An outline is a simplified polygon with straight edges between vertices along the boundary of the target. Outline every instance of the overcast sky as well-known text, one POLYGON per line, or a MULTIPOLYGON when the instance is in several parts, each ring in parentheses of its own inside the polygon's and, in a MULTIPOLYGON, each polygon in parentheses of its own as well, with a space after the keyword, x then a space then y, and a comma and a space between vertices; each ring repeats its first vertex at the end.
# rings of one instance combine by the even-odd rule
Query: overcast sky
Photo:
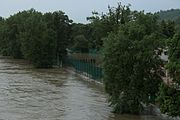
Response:
POLYGON ((173 8, 180 8, 180 0, 0 0, 0 16, 4 17, 8 17, 13 14, 19 12, 17 11, 27 10, 31 8, 35 8, 35 9, 44 13, 45 12, 60 10, 64 11, 70 18, 74 20, 74 22, 86 22, 86 17, 90 16, 92 11, 105 12, 107 11, 107 5, 116 6, 118 1, 120 1, 124 4, 127 5, 129 2, 132 6, 131 8, 134 10, 145 10, 145 12, 155 12, 161 10, 165 10, 173 8))

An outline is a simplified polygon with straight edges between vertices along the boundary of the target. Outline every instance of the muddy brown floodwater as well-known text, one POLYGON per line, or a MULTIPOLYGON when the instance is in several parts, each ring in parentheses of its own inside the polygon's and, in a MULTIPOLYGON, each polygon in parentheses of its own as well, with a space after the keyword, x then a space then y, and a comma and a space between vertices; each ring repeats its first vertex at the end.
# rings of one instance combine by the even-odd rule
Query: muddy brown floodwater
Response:
POLYGON ((142 116, 120 115, 116 115, 111 112, 111 108, 108 107, 107 96, 103 90, 99 87, 86 82, 77 77, 75 74, 69 73, 63 70, 59 69, 34 69, 23 60, 15 60, 3 58, 0 58, 0 120, 156 120, 158 118, 151 116, 142 116))

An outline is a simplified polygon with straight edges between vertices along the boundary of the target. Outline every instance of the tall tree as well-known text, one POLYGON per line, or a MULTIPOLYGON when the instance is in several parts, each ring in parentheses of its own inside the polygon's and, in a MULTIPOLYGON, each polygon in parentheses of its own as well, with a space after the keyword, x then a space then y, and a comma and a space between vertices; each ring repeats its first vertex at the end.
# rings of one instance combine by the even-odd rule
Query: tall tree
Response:
POLYGON ((48 29, 47 26, 46 22, 45 22, 41 13, 35 12, 26 20, 25 29, 23 32, 22 31, 20 37, 22 44, 22 51, 26 59, 30 60, 33 63, 35 67, 42 67, 44 68, 48 67, 52 67, 53 63, 53 59, 55 56, 56 43, 54 38, 55 34, 55 33, 52 29, 48 29))
POLYGON ((92 46, 98 50, 100 50, 102 48, 103 44, 103 38, 107 37, 110 32, 117 31, 120 25, 124 24, 132 19, 131 16, 132 12, 130 10, 130 5, 124 6, 120 3, 119 2, 117 7, 108 7, 108 13, 106 14, 102 13, 102 14, 97 13, 99 12, 92 12, 92 16, 91 17, 87 17, 87 21, 88 20, 91 22, 90 25, 92 28, 92 33, 91 31, 92 38, 94 45, 92 46))
POLYGON ((120 26, 118 32, 111 33, 105 40, 104 47, 104 79, 106 90, 110 96, 110 102, 113 107, 115 112, 126 113, 139 113, 142 109, 142 103, 155 102, 150 99, 155 97, 158 91, 159 84, 161 83, 161 77, 159 76, 159 72, 161 68, 162 63, 156 51, 157 51, 161 40, 161 36, 154 30, 158 31, 157 27, 158 23, 156 17, 150 14, 145 14, 142 12, 139 13, 135 12, 134 15, 134 19, 130 21, 125 24, 120 26))
POLYGON ((46 13, 44 16, 45 19, 47 23, 48 27, 49 28, 50 28, 55 32, 56 48, 56 58, 60 60, 62 60, 62 57, 66 55, 66 48, 68 47, 68 43, 70 40, 70 31, 72 20, 69 19, 67 15, 65 15, 65 13, 61 11, 56 11, 52 13, 46 13))
POLYGON ((169 58, 169 62, 167 66, 168 72, 169 70, 170 78, 172 81, 170 85, 162 84, 160 87, 159 92, 159 96, 157 100, 159 102, 160 110, 164 113, 169 115, 172 116, 177 117, 175 116, 180 116, 180 81, 180 28, 177 27, 176 35, 175 33, 172 39, 171 37, 169 40, 168 50, 170 51, 168 52, 169 58))

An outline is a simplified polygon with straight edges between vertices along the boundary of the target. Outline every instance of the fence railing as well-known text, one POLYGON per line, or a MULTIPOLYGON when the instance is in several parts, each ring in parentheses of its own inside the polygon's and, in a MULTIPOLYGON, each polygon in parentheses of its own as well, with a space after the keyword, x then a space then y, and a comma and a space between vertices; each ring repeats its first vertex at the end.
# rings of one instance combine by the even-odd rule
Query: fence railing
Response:
POLYGON ((75 57, 69 56, 63 59, 63 64, 69 65, 69 66, 73 67, 76 71, 77 72, 80 74, 86 75, 88 77, 97 81, 102 82, 102 68, 98 66, 97 65, 94 59, 81 59, 83 58, 79 59, 75 57))

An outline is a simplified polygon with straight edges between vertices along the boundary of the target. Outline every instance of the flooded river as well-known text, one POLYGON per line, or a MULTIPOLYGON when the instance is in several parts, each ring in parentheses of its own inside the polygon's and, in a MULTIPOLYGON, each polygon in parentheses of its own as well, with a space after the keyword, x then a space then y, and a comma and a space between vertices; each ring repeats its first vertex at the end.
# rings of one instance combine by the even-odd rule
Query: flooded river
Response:
POLYGON ((69 73, 63 70, 59 69, 47 69, 49 70, 41 69, 33 69, 32 67, 22 60, 14 60, 2 58, 0 60, 0 120, 156 120, 156 118, 152 116, 141 116, 119 115, 115 115, 110 112, 111 110, 108 106, 107 100, 107 96, 101 88, 86 82, 77 77, 75 74, 69 73))

